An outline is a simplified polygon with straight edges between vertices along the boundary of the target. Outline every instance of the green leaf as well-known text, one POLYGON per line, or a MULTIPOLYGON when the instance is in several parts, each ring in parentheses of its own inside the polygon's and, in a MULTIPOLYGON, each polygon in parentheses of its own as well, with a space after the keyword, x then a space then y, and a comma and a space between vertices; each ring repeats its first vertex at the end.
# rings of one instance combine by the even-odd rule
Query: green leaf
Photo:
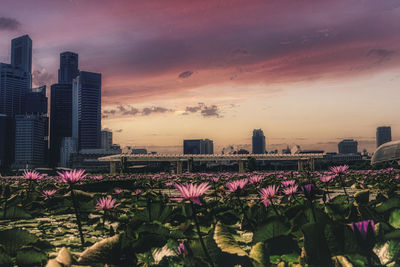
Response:
POLYGON ((276 237, 289 234, 290 230, 287 226, 277 219, 275 219, 257 228, 253 236, 253 242, 263 242, 276 237))
POLYGON ((283 254, 281 257, 282 260, 288 263, 298 263, 299 261, 299 255, 295 253, 291 253, 289 254, 283 254))
POLYGON ((400 239, 400 230, 395 230, 397 231, 393 231, 384 235, 384 239, 386 240, 395 239, 400 239))
POLYGON ((11 230, 6 230, 0 231, 0 243, 4 246, 6 253, 10 255, 11 256, 15 256, 19 248, 25 245, 32 244, 38 241, 38 238, 34 235, 28 232, 28 231, 17 229, 9 229, 11 230))
POLYGON ((368 203, 369 201, 369 197, 370 193, 368 189, 366 190, 362 190, 356 193, 355 193, 354 197, 357 203, 357 204, 361 205, 360 204, 364 205, 368 203))
POLYGON ((316 223, 309 224, 303 225, 302 229, 304 236, 304 246, 307 256, 307 260, 310 265, 323 266, 329 266, 331 263, 331 257, 324 234, 324 228, 322 224, 316 223))
POLYGON ((218 222, 215 227, 214 238, 215 241, 218 247, 224 252, 231 254, 235 254, 239 256, 247 256, 247 254, 239 245, 234 239, 233 237, 225 226, 218 222))
MULTIPOLYGON (((17 206, 11 206, 13 207, 8 207, 6 211, 6 215, 5 219, 30 219, 33 217, 22 208, 17 206)), ((3 211, 0 211, 0 218, 3 218, 3 211)))
POLYGON ((265 248, 264 244, 261 242, 257 242, 252 248, 249 255, 250 257, 254 262, 254 266, 256 267, 267 266, 268 264, 268 259, 265 248))
POLYGON ((32 247, 25 247, 18 251, 16 257, 16 262, 19 267, 30 266, 43 266, 47 261, 47 255, 43 252, 36 248, 32 247))
POLYGON ((13 266, 13 263, 11 257, 4 252, 5 251, 0 251, 0 266, 5 267, 9 267, 13 266))
POLYGON ((379 205, 376 207, 376 211, 380 213, 382 213, 390 210, 394 208, 400 208, 400 199, 398 198, 390 198, 383 202, 379 205))
POLYGON ((399 229, 400 229, 400 209, 396 209, 392 211, 390 216, 389 219, 389 224, 393 226, 394 228, 399 229))
POLYGON ((359 254, 347 254, 345 255, 355 267, 363 267, 367 266, 368 262, 367 258, 359 254))

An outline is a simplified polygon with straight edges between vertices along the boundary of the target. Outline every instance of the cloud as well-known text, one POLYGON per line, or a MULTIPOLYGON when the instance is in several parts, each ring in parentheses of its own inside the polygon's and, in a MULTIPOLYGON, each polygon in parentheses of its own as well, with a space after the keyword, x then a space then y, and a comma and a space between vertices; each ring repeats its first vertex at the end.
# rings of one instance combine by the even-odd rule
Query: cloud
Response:
MULTIPOLYGON (((196 113, 200 112, 200 114, 204 117, 215 117, 219 118, 223 116, 220 115, 220 110, 218 106, 216 105, 210 105, 208 106, 203 103, 198 103, 198 105, 196 106, 188 106, 185 108, 185 112, 181 115, 188 115, 191 113, 196 113)), ((231 109, 233 107, 235 107, 231 105, 231 109)))
POLYGON ((380 63, 386 60, 389 60, 392 55, 395 54, 395 51, 384 49, 372 49, 368 51, 367 56, 368 57, 373 57, 377 58, 377 59, 376 63, 380 63))
MULTIPOLYGON (((171 112, 175 112, 174 111, 173 109, 169 109, 162 107, 154 106, 150 107, 146 107, 142 109, 135 108, 130 105, 118 105, 115 109, 111 109, 103 110, 102 113, 102 118, 106 119, 112 117, 136 116, 148 116, 152 114, 159 114, 171 112)), ((119 131, 120 132, 123 130, 119 131)))
POLYGON ((120 133, 124 130, 123 129, 119 129, 114 132, 120 133))
POLYGON ((55 79, 54 75, 49 73, 43 68, 42 69, 34 70, 32 74, 32 80, 33 84, 37 86, 48 85, 55 83, 55 79))
POLYGON ((194 73, 191 71, 185 71, 181 73, 180 73, 178 77, 182 79, 184 79, 189 77, 194 73))
POLYGON ((21 25, 20 22, 13 18, 4 17, 0 17, 0 30, 7 30, 12 31, 17 30, 20 26, 21 25))

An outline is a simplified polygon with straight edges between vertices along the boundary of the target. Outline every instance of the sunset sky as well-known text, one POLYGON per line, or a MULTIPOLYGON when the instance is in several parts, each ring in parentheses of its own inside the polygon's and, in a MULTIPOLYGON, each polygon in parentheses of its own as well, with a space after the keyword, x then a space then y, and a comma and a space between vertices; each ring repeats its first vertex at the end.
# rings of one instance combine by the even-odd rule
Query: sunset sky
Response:
POLYGON ((102 127, 114 131, 114 142, 124 146, 144 147, 161 152, 181 152, 182 139, 207 138, 214 140, 216 152, 231 144, 249 148, 253 129, 262 128, 267 138, 267 150, 300 144, 303 149, 319 148, 337 152, 337 143, 344 138, 353 138, 359 141, 359 151, 366 147, 371 153, 375 147, 376 126, 391 125, 393 139, 400 139, 400 0, 358 0, 312 1, 284 0, 240 1, 140 0, 1 0, 0 15, 0 62, 10 62, 10 39, 28 33, 33 41, 34 85, 50 85, 56 82, 60 51, 71 51, 79 53, 79 69, 102 73, 102 127))

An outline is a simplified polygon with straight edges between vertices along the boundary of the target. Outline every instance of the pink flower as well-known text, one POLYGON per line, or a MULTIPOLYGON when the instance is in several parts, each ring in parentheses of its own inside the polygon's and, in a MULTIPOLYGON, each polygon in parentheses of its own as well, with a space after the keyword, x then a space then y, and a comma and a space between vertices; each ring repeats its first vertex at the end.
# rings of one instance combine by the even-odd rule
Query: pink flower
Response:
POLYGON ((178 256, 184 254, 184 255, 188 255, 189 253, 185 245, 184 246, 184 242, 180 242, 176 250, 175 251, 178 256))
POLYGON ((73 169, 75 170, 68 171, 62 172, 64 173, 57 172, 62 180, 62 181, 66 183, 73 184, 82 180, 88 175, 83 173, 86 171, 84 170, 79 170, 73 169))
POLYGON ((271 200, 277 195, 279 188, 274 185, 269 185, 268 187, 260 189, 259 193, 262 199, 262 203, 267 207, 269 206, 271 200))
POLYGON ((23 174, 24 179, 31 180, 40 180, 43 176, 37 172, 35 171, 31 171, 25 170, 23 174))
POLYGON ((330 169, 333 173, 338 175, 343 174, 345 174, 347 169, 350 167, 347 165, 343 165, 341 166, 334 166, 330 167, 330 169))
POLYGON ((320 176, 320 181, 326 183, 330 182, 332 180, 337 176, 335 175, 330 175, 326 176, 320 176))
POLYGON ((294 194, 296 193, 298 189, 298 185, 292 185, 294 186, 289 186, 284 189, 283 190, 284 193, 290 197, 288 197, 290 200, 293 195, 294 194))
POLYGON ((120 203, 116 204, 115 205, 116 199, 112 199, 109 195, 108 197, 103 197, 97 200, 97 204, 96 208, 99 209, 106 211, 113 209, 120 205, 120 203))
POLYGON ((124 190, 119 188, 115 188, 114 191, 116 194, 120 194, 120 193, 124 192, 124 190))
POLYGON ((241 189, 242 189, 247 185, 248 181, 248 179, 239 179, 241 180, 236 180, 231 182, 227 182, 226 185, 226 186, 228 189, 228 191, 233 193, 234 192, 240 188, 241 189))
POLYGON ((57 191, 58 190, 43 190, 43 194, 48 198, 52 198, 53 196, 57 191))
POLYGON ((251 184, 258 183, 262 181, 263 180, 263 176, 259 175, 254 175, 256 176, 251 176, 249 180, 251 184))
POLYGON ((203 195, 210 187, 210 185, 206 182, 204 182, 200 184, 187 184, 189 183, 182 184, 178 184, 178 183, 174 185, 176 189, 180 192, 184 199, 189 200, 199 205, 201 204, 200 201, 199 197, 203 195))
POLYGON ((104 177, 100 175, 101 176, 92 176, 92 179, 97 180, 103 180, 104 178, 104 177))
POLYGON ((294 180, 285 180, 287 181, 283 181, 281 182, 284 187, 294 186, 293 185, 297 182, 294 180))

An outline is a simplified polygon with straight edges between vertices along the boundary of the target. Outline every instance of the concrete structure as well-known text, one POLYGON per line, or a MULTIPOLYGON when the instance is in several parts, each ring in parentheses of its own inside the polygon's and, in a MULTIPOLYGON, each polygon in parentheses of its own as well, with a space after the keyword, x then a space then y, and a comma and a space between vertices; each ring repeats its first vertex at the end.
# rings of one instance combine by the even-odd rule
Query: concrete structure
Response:
POLYGON ((67 51, 60 54, 60 67, 58 71, 58 84, 72 84, 73 80, 74 79, 79 75, 78 62, 78 54, 71 52, 67 51))
POLYGON ((111 148, 113 144, 113 133, 110 131, 106 130, 102 130, 101 133, 101 148, 104 149, 111 149, 111 148))
POLYGON ((14 158, 15 133, 15 129, 14 120, 10 117, 0 113, 0 170, 4 170, 10 168, 14 158))
POLYGON ((47 129, 48 125, 48 118, 44 116, 38 115, 17 115, 15 118, 16 127, 15 128, 15 158, 14 167, 17 168, 28 168, 28 169, 45 166, 46 162, 47 143, 46 136, 47 129))
POLYGON ((72 153, 70 158, 71 168, 78 169, 84 169, 89 172, 103 172, 110 171, 110 165, 106 162, 100 161, 98 158, 110 155, 116 155, 121 153, 121 149, 119 147, 115 147, 115 149, 83 149, 76 153, 72 153))
POLYGON ((358 142, 352 139, 345 139, 338 143, 338 148, 339 154, 354 154, 358 152, 358 142))
POLYGON ((391 131, 391 127, 389 126, 380 126, 382 127, 378 127, 376 133, 376 139, 377 147, 378 147, 385 143, 393 141, 392 140, 391 131))
POLYGON ((266 146, 265 137, 263 131, 260 129, 255 129, 253 130, 252 143, 252 153, 255 154, 262 154, 266 153, 266 146))
POLYGON ((214 150, 213 149, 213 141, 209 139, 195 139, 191 140, 184 140, 183 143, 183 153, 186 154, 213 154, 214 150))
POLYGON ((101 74, 83 71, 81 71, 78 77, 73 80, 72 112, 72 135, 78 142, 78 149, 96 149, 101 147, 101 74))
POLYGON ((377 149, 374 153, 371 159, 371 164, 374 164, 388 162, 396 162, 400 161, 400 141, 391 141, 393 142, 389 142, 385 143, 377 148, 377 149))
POLYGON ((151 154, 141 155, 122 154, 118 155, 110 156, 100 158, 97 160, 110 163, 110 168, 111 172, 116 171, 116 165, 119 164, 123 166, 130 162, 175 162, 176 164, 177 174, 182 173, 183 162, 186 162, 188 167, 188 171, 191 171, 190 168, 192 162, 197 161, 207 162, 208 161, 233 161, 238 162, 239 172, 245 172, 244 165, 250 158, 263 161, 281 161, 294 160, 299 162, 298 165, 299 170, 302 170, 307 164, 310 169, 314 169, 314 160, 323 158, 324 154, 298 154, 294 155, 282 154, 216 154, 209 155, 195 154, 151 154))

